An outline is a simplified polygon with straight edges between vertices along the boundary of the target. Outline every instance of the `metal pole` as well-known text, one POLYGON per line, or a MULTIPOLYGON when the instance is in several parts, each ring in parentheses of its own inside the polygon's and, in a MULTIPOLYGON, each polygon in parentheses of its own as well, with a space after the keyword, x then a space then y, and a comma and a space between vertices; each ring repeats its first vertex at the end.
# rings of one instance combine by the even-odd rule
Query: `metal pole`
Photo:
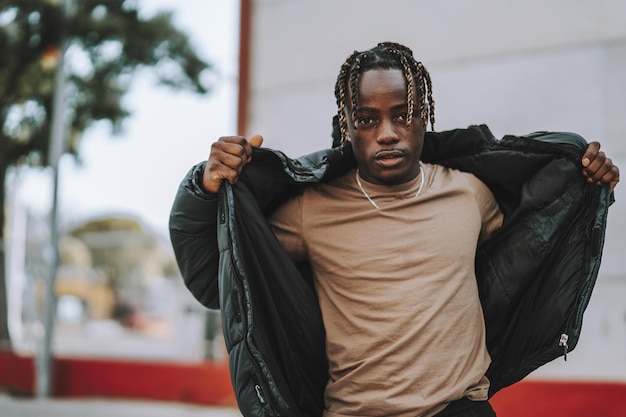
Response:
MULTIPOLYGON (((66 132, 65 111, 65 89, 66 79, 64 67, 67 42, 64 27, 60 40, 60 55, 55 72, 49 153, 49 164, 51 168, 53 177, 53 193, 50 224, 51 235, 50 240, 50 273, 47 279, 44 303, 43 324, 44 335, 37 363, 36 394, 38 398, 48 398, 50 394, 50 383, 53 375, 52 358, 52 344, 56 311, 56 302, 55 285, 59 262, 58 242, 59 238, 58 223, 58 194, 59 172, 59 160, 63 153, 66 132)), ((69 1, 64 0, 62 5, 64 16, 67 16, 69 1)))

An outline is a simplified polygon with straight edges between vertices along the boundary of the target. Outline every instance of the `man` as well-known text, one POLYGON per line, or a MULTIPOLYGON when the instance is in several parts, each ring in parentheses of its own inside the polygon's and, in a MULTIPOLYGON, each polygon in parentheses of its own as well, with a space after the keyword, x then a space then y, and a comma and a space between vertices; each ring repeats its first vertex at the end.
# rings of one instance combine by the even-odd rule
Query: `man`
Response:
POLYGON ((342 66, 335 90, 338 110, 335 142, 342 145, 292 162, 281 154, 259 148, 263 138, 224 137, 213 144, 207 163, 196 166, 182 184, 171 214, 171 236, 184 279, 192 292, 205 306, 222 308, 226 340, 231 359, 233 384, 243 415, 406 416, 494 416, 487 400, 495 391, 518 380, 537 367, 573 347, 580 324, 572 316, 589 297, 563 297, 560 305, 550 297, 594 282, 599 259, 608 195, 619 180, 619 171, 594 142, 585 147, 580 137, 566 134, 540 134, 535 137, 495 141, 484 126, 426 136, 426 125, 435 121, 430 76, 406 46, 384 42, 371 50, 352 54, 342 66), (600 236, 592 242, 581 233, 599 222, 593 231, 600 236), (306 276, 313 278, 315 304, 307 290, 306 276), (592 190, 582 179, 594 184, 611 184, 592 190), (567 267, 545 274, 552 264, 567 267), (540 341, 525 342, 540 333, 540 341), (552 259, 540 260, 545 251, 552 259))

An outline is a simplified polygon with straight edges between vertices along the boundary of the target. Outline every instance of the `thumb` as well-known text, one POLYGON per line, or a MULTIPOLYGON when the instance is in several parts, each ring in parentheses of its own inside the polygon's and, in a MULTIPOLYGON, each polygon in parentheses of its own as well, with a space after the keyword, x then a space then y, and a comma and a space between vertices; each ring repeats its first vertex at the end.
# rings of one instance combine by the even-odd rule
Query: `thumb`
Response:
POLYGON ((584 153, 581 162, 583 167, 588 167, 595 158, 597 155, 600 149, 600 143, 595 141, 589 143, 587 148, 584 153))
POLYGON ((262 136, 257 134, 258 135, 253 135, 248 141, 250 145, 255 147, 259 147, 261 146, 263 142, 263 138, 262 136))

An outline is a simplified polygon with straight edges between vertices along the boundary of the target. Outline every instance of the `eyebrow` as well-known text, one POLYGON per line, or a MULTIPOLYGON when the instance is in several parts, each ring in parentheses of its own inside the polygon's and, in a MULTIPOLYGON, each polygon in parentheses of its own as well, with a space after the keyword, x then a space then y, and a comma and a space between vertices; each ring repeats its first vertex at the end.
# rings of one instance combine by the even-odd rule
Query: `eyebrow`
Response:
MULTIPOLYGON (((361 107, 357 107, 356 111, 357 113, 361 112, 365 112, 378 113, 379 109, 371 107, 363 107, 359 106, 361 107)), ((392 111, 396 111, 404 109, 408 110, 408 104, 409 103, 405 102, 404 103, 396 105, 391 108, 392 111)))

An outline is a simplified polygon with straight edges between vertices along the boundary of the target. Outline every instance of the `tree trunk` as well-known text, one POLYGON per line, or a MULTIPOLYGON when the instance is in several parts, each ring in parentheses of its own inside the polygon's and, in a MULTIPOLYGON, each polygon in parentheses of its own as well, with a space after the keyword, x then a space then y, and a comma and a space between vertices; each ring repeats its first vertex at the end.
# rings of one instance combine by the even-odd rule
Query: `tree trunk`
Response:
POLYGON ((0 348, 10 347, 10 340, 8 328, 8 301, 7 296, 5 251, 6 247, 5 236, 5 193, 6 189, 5 184, 6 174, 8 168, 4 162, 0 160, 0 348))

